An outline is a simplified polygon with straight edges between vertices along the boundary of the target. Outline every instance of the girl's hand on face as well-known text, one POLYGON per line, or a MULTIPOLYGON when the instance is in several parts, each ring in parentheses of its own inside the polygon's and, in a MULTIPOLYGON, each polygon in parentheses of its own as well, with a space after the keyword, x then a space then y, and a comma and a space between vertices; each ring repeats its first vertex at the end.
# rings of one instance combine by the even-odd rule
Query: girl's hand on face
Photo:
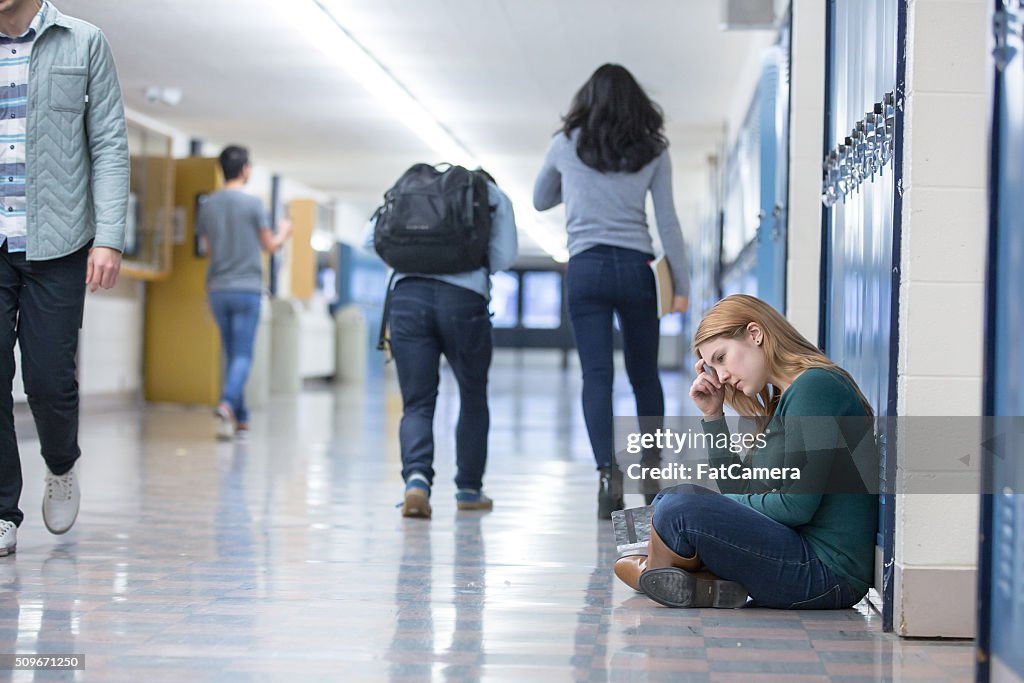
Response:
POLYGON ((725 388, 718 378, 713 368, 705 364, 704 359, 699 359, 695 365, 696 377, 691 386, 689 394, 697 407, 702 413, 706 419, 716 419, 724 415, 723 407, 725 396, 725 388))

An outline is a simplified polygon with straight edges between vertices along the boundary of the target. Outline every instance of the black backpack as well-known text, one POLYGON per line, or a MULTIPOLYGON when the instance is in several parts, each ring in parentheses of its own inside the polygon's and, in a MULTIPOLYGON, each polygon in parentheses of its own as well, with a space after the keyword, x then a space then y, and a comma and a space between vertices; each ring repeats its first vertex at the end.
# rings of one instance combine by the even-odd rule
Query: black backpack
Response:
POLYGON ((382 260, 398 272, 430 274, 451 274, 476 270, 488 266, 491 219, 486 178, 460 166, 442 164, 437 167, 421 162, 410 167, 385 194, 383 204, 377 211, 373 247, 382 260))

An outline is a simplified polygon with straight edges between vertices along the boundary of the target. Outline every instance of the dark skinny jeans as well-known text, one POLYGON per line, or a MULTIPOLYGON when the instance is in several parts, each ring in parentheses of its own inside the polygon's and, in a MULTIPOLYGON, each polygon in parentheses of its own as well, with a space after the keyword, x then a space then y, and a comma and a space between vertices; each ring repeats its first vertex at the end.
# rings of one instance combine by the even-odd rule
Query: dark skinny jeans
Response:
MULTIPOLYGON (((657 312, 654 276, 649 266, 652 255, 630 249, 601 245, 589 249, 570 258, 567 273, 568 305, 583 374, 582 404, 586 426, 597 466, 603 468, 612 464, 614 451, 612 398, 614 373, 613 354, 613 315, 618 317, 622 338, 626 371, 635 396, 637 416, 661 419, 664 414, 664 396, 658 372, 658 355, 660 328, 657 312)), ((646 424, 643 429, 653 429, 656 425, 646 424)))

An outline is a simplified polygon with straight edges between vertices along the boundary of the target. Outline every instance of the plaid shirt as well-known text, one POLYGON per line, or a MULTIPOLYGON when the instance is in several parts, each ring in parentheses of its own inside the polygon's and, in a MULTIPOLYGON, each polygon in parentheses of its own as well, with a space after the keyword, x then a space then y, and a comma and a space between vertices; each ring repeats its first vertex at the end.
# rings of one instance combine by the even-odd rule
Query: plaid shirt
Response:
POLYGON ((44 1, 40 10, 33 19, 27 31, 20 36, 10 37, 0 33, 0 245, 6 240, 9 252, 24 252, 26 248, 26 203, 25 180, 28 76, 31 52, 48 3, 44 1))

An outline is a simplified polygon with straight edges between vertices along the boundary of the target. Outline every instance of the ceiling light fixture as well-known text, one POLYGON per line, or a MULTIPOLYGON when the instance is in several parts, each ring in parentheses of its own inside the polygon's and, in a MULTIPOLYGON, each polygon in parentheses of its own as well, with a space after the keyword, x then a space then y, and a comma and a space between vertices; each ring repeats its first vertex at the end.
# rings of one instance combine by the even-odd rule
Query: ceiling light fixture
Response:
POLYGON ((144 89, 144 96, 147 102, 153 104, 162 104, 168 106, 175 106, 181 102, 183 92, 180 88, 165 86, 149 86, 144 89))
MULTIPOLYGON (((428 110, 422 104, 387 68, 354 37, 336 17, 328 6, 319 0, 309 0, 309 2, 288 3, 282 16, 292 23, 308 43, 313 45, 333 60, 380 102, 384 109, 397 118, 444 160, 471 168, 481 166, 478 157, 428 110)), ((569 258, 566 249, 557 237, 541 225, 535 216, 522 215, 521 211, 517 226, 558 262, 565 262, 569 258)), ((533 214, 532 203, 526 193, 522 193, 503 187, 509 195, 515 206, 528 206, 528 214, 533 214)))
POLYGON ((321 0, 311 0, 311 2, 289 3, 285 11, 295 22, 305 39, 333 59, 389 112, 446 161, 470 166, 476 162, 475 157, 463 143, 434 117, 368 50, 353 37, 321 0))

